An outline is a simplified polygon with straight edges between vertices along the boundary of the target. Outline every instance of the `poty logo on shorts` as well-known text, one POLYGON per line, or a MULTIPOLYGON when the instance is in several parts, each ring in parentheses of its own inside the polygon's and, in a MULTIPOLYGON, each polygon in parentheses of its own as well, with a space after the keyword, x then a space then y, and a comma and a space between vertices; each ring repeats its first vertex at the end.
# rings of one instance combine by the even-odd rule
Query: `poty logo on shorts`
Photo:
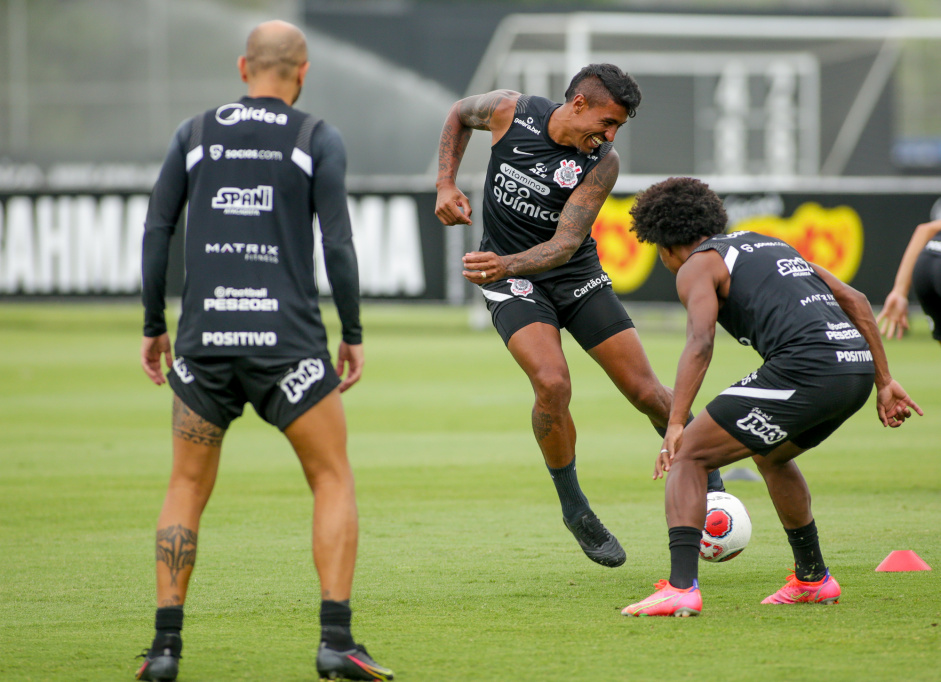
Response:
POLYGON ((533 285, 529 280, 512 278, 508 280, 511 284, 511 294, 518 296, 526 296, 532 293, 534 289, 533 285))
POLYGON ((578 175, 582 172, 582 168, 574 161, 562 160, 560 167, 554 173, 554 180, 561 188, 572 188, 576 186, 578 182, 578 175))
POLYGON ((215 346, 220 347, 244 346, 253 347, 272 347, 277 345, 277 333, 269 331, 265 332, 244 331, 202 332, 202 346, 207 347, 215 346))
POLYGON ((751 412, 745 417, 737 421, 736 424, 741 430, 752 433, 763 441, 768 445, 774 444, 787 438, 787 432, 782 430, 779 426, 773 424, 769 421, 770 417, 757 408, 753 408, 751 412))
POLYGON ((296 404, 302 399, 306 391, 314 384, 323 378, 325 372, 323 360, 309 358, 300 362, 297 369, 288 372, 279 382, 279 386, 284 392, 289 402, 296 404))
POLYGON ((172 365, 173 369, 181 381, 185 384, 190 384, 196 379, 189 370, 182 355, 174 359, 172 365))
POLYGON ((273 186, 260 185, 253 189, 245 189, 234 187, 222 187, 217 192, 211 203, 213 209, 222 209, 226 215, 260 216, 262 210, 268 212, 273 211, 273 186))
POLYGON ((215 120, 222 125, 231 126, 244 121, 254 121, 269 124, 286 125, 289 117, 284 113, 269 112, 264 108, 247 107, 241 103, 237 102, 220 106, 215 113, 215 120))
POLYGON ((789 259, 781 259, 777 261, 777 266, 779 274, 783 276, 793 276, 797 277, 808 276, 814 272, 812 267, 802 258, 797 257, 789 259))

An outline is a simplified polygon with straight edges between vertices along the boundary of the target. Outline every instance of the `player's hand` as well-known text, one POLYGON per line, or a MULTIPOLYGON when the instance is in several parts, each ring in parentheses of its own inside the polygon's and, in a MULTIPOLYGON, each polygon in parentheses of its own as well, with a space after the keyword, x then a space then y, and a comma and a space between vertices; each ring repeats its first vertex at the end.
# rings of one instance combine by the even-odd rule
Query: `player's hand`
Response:
POLYGON ((675 454, 681 446, 685 425, 677 424, 669 424, 660 451, 656 459, 653 477, 654 480, 661 478, 670 470, 675 454))
POLYGON ((443 225, 472 224, 470 218, 472 211, 470 202, 465 194, 452 184, 438 189, 435 209, 435 213, 443 225))
POLYGON ((483 284, 500 280, 508 275, 504 261, 502 257, 492 252, 471 252, 464 255, 462 262, 464 267, 462 274, 472 284, 483 284))
POLYGON ((893 290, 888 295, 881 311, 876 319, 881 333, 887 338, 902 338, 903 334, 909 329, 908 312, 908 299, 893 290))
POLYGON ((141 362, 144 371, 153 383, 159 386, 167 382, 161 367, 160 359, 164 358, 168 370, 172 365, 173 359, 169 335, 165 333, 156 337, 143 337, 141 349, 141 362))
POLYGON ((341 394, 354 385, 361 377, 364 364, 364 353, 362 344, 351 344, 341 341, 337 356, 337 365, 336 370, 338 375, 341 379, 341 383, 339 387, 341 394), (344 372, 346 375, 344 379, 344 372))
POLYGON ((877 408, 880 420, 884 426, 896 428, 902 425, 911 415, 913 409, 920 417, 924 414, 922 410, 909 396, 902 386, 893 380, 877 390, 877 408))

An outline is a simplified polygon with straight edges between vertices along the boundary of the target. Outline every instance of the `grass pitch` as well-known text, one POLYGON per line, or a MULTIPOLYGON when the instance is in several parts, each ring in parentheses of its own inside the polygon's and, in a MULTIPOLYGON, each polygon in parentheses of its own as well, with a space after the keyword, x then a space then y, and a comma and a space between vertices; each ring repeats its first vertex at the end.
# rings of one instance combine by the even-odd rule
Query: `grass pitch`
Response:
MULTIPOLYGON (((362 382, 345 395, 361 520, 361 537, 353 604, 355 636, 404 681, 605 680, 937 680, 941 656, 941 461, 938 457, 941 349, 921 323, 909 339, 888 343, 893 373, 927 412, 899 430, 882 429, 871 403, 821 447, 799 458, 811 487, 824 554, 845 595, 838 606, 763 607, 758 601, 782 585, 793 559, 762 483, 732 481, 727 487, 749 507, 755 529, 748 550, 728 564, 701 564, 704 614, 694 619, 628 619, 618 609, 651 593, 654 580, 669 575, 661 483, 650 478, 660 439, 568 337, 581 482, 598 515, 623 543, 630 558, 621 569, 604 569, 585 558, 561 523, 557 499, 530 431, 531 389, 494 331, 470 331, 467 310, 430 307, 375 306, 364 309, 367 367, 362 382), (936 570, 916 573, 875 573, 876 564, 895 549, 913 549, 936 570)), ((170 464, 170 390, 151 386, 138 366, 141 318, 137 305, 0 305, 0 680, 132 680, 135 656, 150 641, 153 618, 153 534, 170 464)), ((219 479, 200 529, 199 557, 187 604, 182 680, 313 680, 319 595, 310 555, 310 495, 287 441, 248 409, 226 437, 219 479)), ((663 381, 671 385, 683 340, 682 319, 641 308, 632 309, 652 363, 663 381)), ((722 334, 697 407, 760 364, 757 355, 722 334)))

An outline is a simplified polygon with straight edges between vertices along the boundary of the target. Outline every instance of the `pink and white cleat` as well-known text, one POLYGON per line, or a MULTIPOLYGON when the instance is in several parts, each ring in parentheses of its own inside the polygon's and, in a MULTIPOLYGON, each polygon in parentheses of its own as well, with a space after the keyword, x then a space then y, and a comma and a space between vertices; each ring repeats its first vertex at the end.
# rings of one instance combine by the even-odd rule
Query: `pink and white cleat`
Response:
POLYGON ((681 589, 675 588, 667 580, 661 579, 655 585, 657 591, 646 599, 623 609, 621 613, 627 616, 666 616, 687 617, 700 615, 702 608, 702 599, 697 580, 691 588, 681 589))
POLYGON ((820 581, 806 582, 799 580, 793 572, 787 577, 785 585, 778 591, 763 600, 761 604, 782 604, 813 603, 830 604, 837 603, 841 594, 840 586, 835 579, 831 577, 828 570, 820 581))

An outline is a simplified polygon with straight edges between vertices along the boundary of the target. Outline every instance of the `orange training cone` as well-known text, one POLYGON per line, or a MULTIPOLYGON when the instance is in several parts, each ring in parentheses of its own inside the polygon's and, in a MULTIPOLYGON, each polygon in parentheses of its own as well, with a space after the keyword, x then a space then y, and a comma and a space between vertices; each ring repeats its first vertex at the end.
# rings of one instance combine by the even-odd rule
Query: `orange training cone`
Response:
POLYGON ((932 570, 930 566, 913 551, 909 550, 900 550, 890 552, 888 556, 876 567, 875 572, 900 572, 915 571, 932 570))

